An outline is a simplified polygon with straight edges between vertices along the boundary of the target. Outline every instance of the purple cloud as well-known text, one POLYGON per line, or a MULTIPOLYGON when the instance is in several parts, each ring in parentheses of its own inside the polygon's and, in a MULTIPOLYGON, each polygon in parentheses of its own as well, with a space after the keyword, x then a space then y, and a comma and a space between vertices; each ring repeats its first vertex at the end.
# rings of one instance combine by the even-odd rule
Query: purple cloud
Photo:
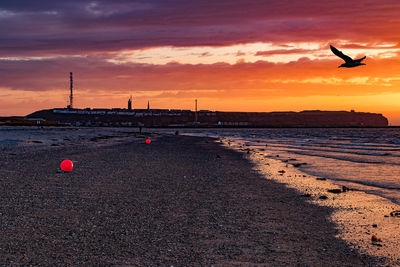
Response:
POLYGON ((313 41, 326 42, 332 40, 350 40, 361 42, 399 42, 397 31, 400 27, 399 14, 400 2, 396 0, 373 1, 357 0, 350 5, 345 1, 322 2, 317 0, 279 1, 254 0, 242 1, 238 0, 202 1, 161 0, 143 1, 118 0, 112 1, 99 0, 93 1, 71 0, 67 1, 53 0, 2 0, 0 4, 0 56, 43 55, 69 55, 88 54, 129 49, 163 46, 197 46, 202 45, 219 46, 251 42, 275 42, 280 43, 302 41, 313 41))

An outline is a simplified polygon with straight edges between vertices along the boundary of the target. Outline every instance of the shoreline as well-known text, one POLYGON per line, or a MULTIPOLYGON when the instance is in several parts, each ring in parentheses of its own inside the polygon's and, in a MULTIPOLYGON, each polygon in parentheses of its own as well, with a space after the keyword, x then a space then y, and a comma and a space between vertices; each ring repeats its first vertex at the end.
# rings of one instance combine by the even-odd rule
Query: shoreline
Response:
POLYGON ((202 137, 160 135, 152 138, 152 145, 145 145, 142 138, 127 137, 119 143, 108 144, 107 139, 101 147, 95 142, 86 142, 72 146, 60 146, 37 151, 33 148, 19 153, 8 152, 0 158, 2 218, 0 256, 4 264, 82 264, 185 265, 239 265, 243 266, 286 265, 375 266, 380 263, 379 258, 361 255, 336 236, 335 225, 328 219, 333 208, 317 206, 306 201, 296 191, 274 181, 265 179, 254 167, 244 154, 224 148, 213 139, 202 137), (71 173, 57 173, 59 162, 68 156, 76 165, 71 173))
POLYGON ((240 141, 235 141, 231 138, 220 138, 224 146, 228 148, 243 152, 255 165, 254 169, 260 172, 267 179, 271 179, 294 189, 307 201, 315 205, 333 208, 333 212, 329 217, 331 221, 335 223, 339 232, 337 236, 346 241, 349 246, 356 249, 365 254, 380 258, 382 262, 388 265, 400 265, 400 256, 398 251, 400 236, 398 232, 398 218, 390 216, 391 212, 396 210, 400 210, 400 205, 394 203, 389 199, 357 189, 353 189, 352 183, 340 183, 345 185, 344 187, 333 180, 311 175, 302 171, 301 166, 295 158, 296 154, 288 158, 274 158, 266 156, 266 149, 262 149, 244 148, 240 141), (372 236, 376 236, 380 241, 376 242, 372 242, 372 236))

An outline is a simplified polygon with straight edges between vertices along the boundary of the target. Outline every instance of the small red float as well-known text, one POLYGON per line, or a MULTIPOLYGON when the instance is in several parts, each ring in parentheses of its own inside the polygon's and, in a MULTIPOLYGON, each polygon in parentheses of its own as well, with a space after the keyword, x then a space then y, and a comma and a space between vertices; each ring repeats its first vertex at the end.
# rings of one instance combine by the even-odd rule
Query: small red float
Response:
POLYGON ((151 140, 150 139, 146 139, 145 143, 146 141, 146 144, 150 144, 151 142, 151 140))
POLYGON ((73 163, 72 161, 67 159, 68 160, 63 160, 60 165, 61 170, 65 171, 66 172, 70 172, 73 168, 73 163))

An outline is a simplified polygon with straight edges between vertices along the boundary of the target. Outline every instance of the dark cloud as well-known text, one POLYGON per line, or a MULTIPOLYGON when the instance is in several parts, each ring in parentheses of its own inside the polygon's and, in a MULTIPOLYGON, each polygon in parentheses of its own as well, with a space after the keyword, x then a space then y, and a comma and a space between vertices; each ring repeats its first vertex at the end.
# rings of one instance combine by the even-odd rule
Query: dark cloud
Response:
POLYGON ((280 43, 302 41, 352 40, 356 42, 399 42, 398 31, 400 27, 400 2, 396 0, 373 1, 369 0, 344 1, 290 0, 221 0, 217 1, 163 0, 138 1, 122 0, 107 1, 103 0, 91 1, 71 0, 67 1, 55 0, 1 0, 0 5, 0 56, 41 55, 67 55, 88 54, 129 49, 162 46, 192 46, 205 45, 220 46, 232 44, 263 41, 271 41, 280 43))

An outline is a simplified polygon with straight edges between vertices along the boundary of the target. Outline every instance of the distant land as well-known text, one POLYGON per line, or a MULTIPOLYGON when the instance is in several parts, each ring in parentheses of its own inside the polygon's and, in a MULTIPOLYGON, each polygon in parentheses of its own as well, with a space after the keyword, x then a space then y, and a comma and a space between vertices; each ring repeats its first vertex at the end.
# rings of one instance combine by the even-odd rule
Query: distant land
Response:
POLYGON ((45 124, 70 125, 76 126, 111 127, 247 127, 360 127, 388 127, 388 120, 382 114, 348 111, 325 111, 315 110, 296 112, 227 112, 204 110, 196 111, 172 109, 122 109, 118 108, 112 109, 91 109, 53 108, 55 109, 42 110, 34 112, 26 116, 25 119, 41 125, 45 124))

